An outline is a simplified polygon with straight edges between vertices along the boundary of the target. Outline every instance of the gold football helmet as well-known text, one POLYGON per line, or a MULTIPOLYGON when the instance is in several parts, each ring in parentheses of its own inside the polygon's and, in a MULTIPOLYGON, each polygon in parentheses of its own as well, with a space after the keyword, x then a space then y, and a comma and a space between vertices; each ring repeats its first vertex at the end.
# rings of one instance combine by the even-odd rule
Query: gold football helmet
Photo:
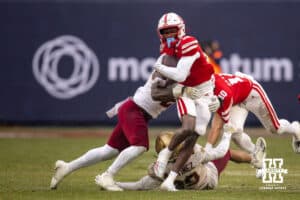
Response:
MULTIPOLYGON (((168 146, 171 140, 174 135, 174 132, 170 131, 163 131, 156 137, 155 146, 156 153, 158 154, 160 151, 168 146)), ((175 159, 177 158, 180 151, 183 147, 183 143, 181 143, 181 144, 177 146, 175 150, 174 150, 172 155, 170 159, 171 160, 175 159)))

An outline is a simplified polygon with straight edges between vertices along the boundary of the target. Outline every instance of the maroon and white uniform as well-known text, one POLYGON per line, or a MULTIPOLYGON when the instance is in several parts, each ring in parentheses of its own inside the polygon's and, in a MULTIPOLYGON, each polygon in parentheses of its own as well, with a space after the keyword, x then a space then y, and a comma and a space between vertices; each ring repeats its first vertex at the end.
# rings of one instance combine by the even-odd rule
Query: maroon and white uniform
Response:
POLYGON ((176 40, 169 46, 164 41, 161 45, 161 55, 167 54, 169 55, 176 56, 179 60, 177 64, 176 68, 166 66, 161 63, 162 56, 158 60, 155 66, 155 69, 165 76, 171 79, 176 81, 182 85, 194 87, 198 88, 201 93, 201 98, 194 100, 191 99, 185 95, 177 99, 177 109, 179 118, 185 115, 190 115, 196 117, 196 124, 195 131, 200 135, 204 135, 211 115, 207 105, 210 103, 210 97, 213 96, 213 91, 214 85, 213 76, 214 72, 213 67, 208 61, 206 56, 202 50, 198 42, 194 37, 185 35, 181 38, 176 40))
POLYGON ((152 80, 152 74, 147 81, 144 86, 138 88, 135 93, 133 97, 119 103, 112 110, 115 112, 111 115, 118 114, 118 122, 113 131, 107 143, 112 147, 117 149, 121 151, 126 148, 133 145, 146 147, 147 149, 149 148, 148 127, 148 121, 153 118, 155 118, 162 112, 167 109, 168 106, 158 101, 154 101, 151 96, 151 86, 154 80, 152 80))
POLYGON ((280 126, 280 122, 275 111, 262 86, 251 77, 247 75, 241 73, 237 73, 237 75, 227 74, 215 74, 215 85, 216 87, 214 92, 221 100, 221 105, 217 112, 222 118, 225 123, 229 122, 238 130, 242 132, 246 118, 249 111, 255 114, 258 119, 259 119, 266 129, 272 132, 276 132, 280 126))
MULTIPOLYGON (((196 144, 194 148, 194 153, 190 157, 176 178, 175 183, 177 189, 190 189, 199 190, 212 189, 216 188, 218 184, 218 180, 221 173, 225 168, 227 164, 230 159, 230 152, 228 149, 230 142, 230 134, 224 134, 220 143, 214 148, 207 152, 204 148, 197 144, 196 144)), ((129 190, 146 190, 158 188, 162 180, 156 177, 153 170, 154 162, 148 168, 148 175, 143 177, 137 182, 119 182, 117 183, 121 188, 129 190)), ((169 162, 166 169, 164 178, 166 178, 168 174, 171 170, 172 166, 175 162, 175 160, 169 162)))

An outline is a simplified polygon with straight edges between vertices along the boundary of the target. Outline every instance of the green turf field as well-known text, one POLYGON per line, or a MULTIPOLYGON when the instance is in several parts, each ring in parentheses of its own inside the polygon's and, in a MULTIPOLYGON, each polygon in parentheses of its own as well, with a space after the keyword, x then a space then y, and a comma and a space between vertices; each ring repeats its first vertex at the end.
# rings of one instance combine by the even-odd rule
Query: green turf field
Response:
MULTIPOLYGON (((9 199, 96 199, 141 199, 145 200, 150 199, 241 199, 300 199, 300 155, 293 153, 290 143, 291 139, 286 137, 266 137, 268 148, 268 157, 273 158, 284 158, 283 168, 288 169, 288 174, 284 176, 284 181, 280 186, 287 188, 282 190, 262 190, 261 187, 266 186, 260 180, 255 178, 255 171, 249 165, 230 163, 221 176, 218 189, 211 191, 183 191, 174 193, 161 191, 143 191, 109 192, 101 190, 94 184, 94 177, 98 174, 104 171, 111 162, 106 162, 82 169, 68 176, 62 183, 57 190, 53 191, 49 190, 49 185, 53 170, 54 162, 58 159, 62 159, 68 161, 73 159, 90 149, 104 144, 106 140, 106 136, 102 137, 78 138, 23 138, 12 139, 4 138, 0 139, 0 200, 9 199)), ((116 179, 119 181, 134 181, 145 174, 147 165, 151 162, 155 160, 153 148, 154 142, 151 136, 151 150, 145 154, 130 165, 121 170, 116 179)), ((204 144, 204 140, 199 140, 199 144, 204 144)))

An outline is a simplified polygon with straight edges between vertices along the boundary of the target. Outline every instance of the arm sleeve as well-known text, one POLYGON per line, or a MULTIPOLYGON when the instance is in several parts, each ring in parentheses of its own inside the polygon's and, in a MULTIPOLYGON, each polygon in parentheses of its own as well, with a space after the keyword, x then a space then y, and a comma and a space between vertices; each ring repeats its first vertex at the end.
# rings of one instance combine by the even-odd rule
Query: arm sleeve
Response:
POLYGON ((161 183, 162 182, 153 178, 148 175, 147 175, 143 177, 138 181, 134 182, 116 182, 117 185, 122 188, 126 190, 149 190, 157 188, 161 183))
POLYGON ((228 150, 230 145, 231 135, 231 133, 224 132, 222 138, 220 142, 217 146, 217 147, 209 149, 204 151, 203 156, 202 163, 204 163, 217 159, 224 157, 224 156, 228 150))
POLYGON ((160 72, 160 73, 168 78, 169 78, 178 82, 182 82, 186 79, 190 72, 190 70, 192 66, 196 59, 200 57, 200 55, 198 52, 192 56, 187 56, 181 57, 181 58, 177 64, 176 68, 167 66, 162 64, 160 59, 157 60, 160 61, 156 66, 156 70, 160 72))

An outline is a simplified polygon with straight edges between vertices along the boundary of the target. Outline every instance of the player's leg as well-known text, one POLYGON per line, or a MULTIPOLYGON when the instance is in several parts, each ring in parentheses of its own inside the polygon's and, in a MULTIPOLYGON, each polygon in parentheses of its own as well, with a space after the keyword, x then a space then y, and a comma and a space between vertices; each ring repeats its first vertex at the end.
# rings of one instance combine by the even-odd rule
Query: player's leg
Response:
MULTIPOLYGON (((165 148, 158 154, 158 158, 155 164, 154 168, 154 172, 157 176, 162 178, 164 174, 167 164, 167 163, 171 156, 175 148, 185 140, 185 139, 193 134, 195 129, 196 117, 196 109, 194 101, 186 97, 182 97, 182 98, 177 99, 177 109, 178 115, 182 123, 182 124, 181 128, 176 130, 174 135, 171 140, 170 144, 165 148)), ((171 173, 169 174, 173 174, 175 173, 171 173)))
POLYGON ((108 160, 118 155, 119 151, 118 148, 119 148, 125 144, 120 144, 120 142, 125 140, 122 140, 122 132, 120 124, 117 124, 109 138, 108 143, 101 147, 95 148, 90 150, 81 156, 76 159, 72 160, 74 161, 67 162, 60 160, 56 161, 55 166, 55 173, 51 180, 50 188, 52 189, 56 189, 58 185, 63 179, 64 177, 77 170, 81 168, 89 166, 97 163, 103 161, 108 160))
POLYGON ((97 184, 104 188, 108 190, 112 190, 117 191, 121 189, 115 183, 113 179, 114 175, 122 168, 128 164, 144 152, 149 148, 148 129, 147 121, 145 117, 138 106, 132 101, 129 101, 123 105, 125 107, 121 107, 119 111, 119 122, 121 123, 122 129, 126 138, 125 140, 128 141, 128 145, 122 150, 115 160, 106 171, 102 174, 97 176, 95 180, 97 184))
POLYGON ((282 119, 279 120, 275 111, 267 95, 261 86, 256 82, 254 82, 252 91, 251 92, 249 96, 246 100, 245 107, 256 115, 263 125, 267 130, 273 133, 280 134, 291 134, 293 138, 292 146, 294 151, 297 153, 300 153, 300 124, 297 120, 291 123, 288 120, 282 119))
POLYGON ((266 142, 263 137, 259 137, 256 142, 256 149, 254 153, 252 154, 251 152, 251 154, 245 151, 240 150, 236 150, 230 149, 231 156, 230 160, 237 163, 249 163, 253 165, 254 167, 259 169, 262 168, 263 162, 263 160, 266 156, 266 149, 267 147, 266 142))
POLYGON ((199 136, 195 131, 191 136, 189 136, 185 139, 183 147, 180 151, 180 152, 177 158, 176 157, 176 161, 172 166, 172 168, 168 176, 161 185, 160 188, 164 190, 171 191, 175 191, 177 190, 174 184, 174 182, 179 172, 187 161, 192 153, 193 153, 194 147, 194 146, 196 143, 199 136))
POLYGON ((139 180, 135 182, 116 182, 117 185, 125 190, 150 190, 158 188, 161 183, 161 181, 157 179, 155 179, 148 175, 146 175, 139 180))
POLYGON ((250 154, 244 151, 239 150, 235 150, 231 149, 230 150, 231 157, 230 160, 236 163, 251 163, 252 158, 250 154))
POLYGON ((230 111, 230 118, 229 123, 235 128, 236 132, 232 133, 232 140, 242 149, 248 152, 249 153, 253 153, 255 149, 255 145, 252 141, 250 137, 244 131, 244 126, 246 119, 248 115, 248 111, 244 108, 243 108, 238 105, 234 106, 233 106, 230 111))
POLYGON ((178 157, 169 174, 166 180, 162 183, 161 188, 162 189, 170 191, 176 191, 174 183, 175 179, 176 178, 178 173, 182 168, 186 162, 189 158, 193 151, 193 148, 198 139, 199 135, 204 135, 211 116, 211 114, 205 101, 198 101, 195 108, 196 108, 197 115, 196 120, 196 125, 191 122, 190 123, 190 128, 193 124, 195 126, 195 130, 186 137, 184 147, 180 152, 178 157))
POLYGON ((254 153, 251 153, 251 154, 244 151, 238 150, 230 150, 231 154, 231 161, 238 163, 249 163, 253 165, 256 169, 256 177, 259 178, 262 176, 263 160, 266 156, 266 150, 267 146, 265 141, 264 138, 260 137, 259 137, 256 142, 255 149, 254 153))

